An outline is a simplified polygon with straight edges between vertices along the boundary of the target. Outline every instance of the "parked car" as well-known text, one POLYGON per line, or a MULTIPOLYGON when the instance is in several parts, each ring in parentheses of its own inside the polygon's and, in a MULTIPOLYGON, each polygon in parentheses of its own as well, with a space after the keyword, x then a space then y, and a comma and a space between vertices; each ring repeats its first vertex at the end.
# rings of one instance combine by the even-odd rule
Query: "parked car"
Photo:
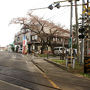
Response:
POLYGON ((54 54, 56 55, 60 55, 60 53, 63 53, 63 49, 65 54, 65 48, 61 47, 54 47, 54 54))

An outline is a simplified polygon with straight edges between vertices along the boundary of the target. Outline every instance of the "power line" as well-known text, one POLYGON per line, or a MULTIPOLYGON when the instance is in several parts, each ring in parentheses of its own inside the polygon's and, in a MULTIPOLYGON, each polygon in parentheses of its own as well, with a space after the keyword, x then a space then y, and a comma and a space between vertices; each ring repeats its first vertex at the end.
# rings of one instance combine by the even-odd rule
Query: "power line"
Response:
MULTIPOLYGON (((64 9, 60 10, 60 12, 57 12, 57 14, 50 17, 49 19, 50 19, 59 15, 60 16, 62 16, 65 12, 65 10, 66 12, 68 8, 65 9, 65 6, 64 9)), ((56 12, 55 11, 55 13, 56 13, 56 12)))
MULTIPOLYGON (((29 11, 37 10, 46 9, 49 7, 41 7, 43 8, 39 8, 29 9, 29 11)), ((87 5, 87 3, 83 4, 77 4, 77 6, 87 5)), ((72 6, 70 5, 64 5, 62 6, 59 7, 67 7, 72 6)), ((73 6, 75 6, 75 5, 71 5, 73 6)), ((90 2, 89 1, 89 3, 90 3, 90 2)), ((54 6, 54 8, 55 8, 55 7, 54 6)))
POLYGON ((43 9, 47 9, 49 7, 42 7, 44 8, 39 8, 29 9, 30 11, 37 10, 43 9))

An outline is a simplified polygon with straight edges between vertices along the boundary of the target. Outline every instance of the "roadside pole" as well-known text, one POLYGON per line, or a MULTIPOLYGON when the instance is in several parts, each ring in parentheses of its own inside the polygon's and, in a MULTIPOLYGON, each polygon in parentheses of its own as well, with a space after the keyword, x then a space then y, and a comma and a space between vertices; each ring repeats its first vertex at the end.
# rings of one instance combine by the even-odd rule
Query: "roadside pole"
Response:
POLYGON ((78 23, 78 18, 77 5, 77 0, 75 0, 75 15, 76 19, 75 17, 76 21, 75 19, 76 23, 76 37, 77 49, 77 58, 79 62, 80 60, 80 47, 78 35, 78 28, 79 30, 78 23))
POLYGON ((68 58, 66 58, 66 67, 68 67, 68 58))
POLYGON ((49 55, 48 50, 48 44, 47 47, 47 60, 48 58, 48 53, 49 55))
POLYGON ((73 63, 72 67, 74 70, 75 66, 75 58, 73 58, 73 63))
POLYGON ((71 67, 72 65, 72 23, 73 11, 73 4, 72 0, 71 0, 70 4, 71 2, 71 6, 70 17, 70 42, 71 40, 70 50, 71 62, 71 67))
MULTIPOLYGON (((48 50, 48 43, 47 46, 47 60, 48 58, 48 53, 49 55, 48 50)), ((48 41, 48 36, 47 38, 47 43, 48 41)))
MULTIPOLYGON (((80 47, 78 35, 78 28, 79 30, 78 23, 78 18, 77 5, 77 0, 75 0, 75 17, 76 21, 75 19, 76 23, 76 29, 75 27, 76 31, 76 38, 77 50, 77 60, 80 61, 80 47)), ((75 61, 76 57, 74 57, 73 60, 73 70, 75 67, 75 61)), ((74 56, 75 56, 75 55, 74 54, 74 56)))
MULTIPOLYGON (((87 54, 88 48, 88 38, 86 38, 86 43, 85 41, 86 47, 86 52, 85 50, 86 56, 88 56, 88 52, 87 54)), ((87 10, 87 24, 88 26, 87 31, 89 31, 89 27, 88 20, 89 22, 89 17, 88 12, 90 11, 87 10)), ((89 0, 87 0, 87 8, 88 10, 89 4, 89 0)), ((85 35, 88 36, 88 33, 85 35)))
MULTIPOLYGON (((84 39, 82 39, 81 42, 81 59, 80 63, 84 63, 84 39)), ((82 13, 82 28, 84 25, 84 19, 85 15, 82 13)), ((84 7, 83 4, 85 4, 85 2, 86 1, 82 0, 82 12, 84 11, 84 7)))
MULTIPOLYGON (((84 55, 85 57, 89 56, 87 55, 88 47, 88 41, 87 37, 85 38, 85 42, 84 49, 85 47, 84 55)), ((87 30, 85 31, 89 31, 89 25, 88 20, 89 22, 89 17, 88 13, 89 13, 88 9, 89 5, 89 0, 87 0, 87 30)), ((88 35, 88 33, 86 33, 86 36, 89 36, 88 35)))

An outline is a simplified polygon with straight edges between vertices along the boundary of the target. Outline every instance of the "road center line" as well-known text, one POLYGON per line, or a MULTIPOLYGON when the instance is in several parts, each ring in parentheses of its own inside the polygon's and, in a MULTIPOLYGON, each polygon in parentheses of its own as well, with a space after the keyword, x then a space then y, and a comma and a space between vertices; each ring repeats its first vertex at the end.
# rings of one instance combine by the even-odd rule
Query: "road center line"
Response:
POLYGON ((63 90, 51 80, 50 80, 48 76, 43 72, 32 62, 38 69, 43 76, 43 77, 47 79, 52 86, 58 90, 63 90))
POLYGON ((59 90, 61 90, 59 86, 56 85, 53 81, 49 79, 47 75, 43 72, 40 71, 43 76, 48 80, 53 87, 59 90))

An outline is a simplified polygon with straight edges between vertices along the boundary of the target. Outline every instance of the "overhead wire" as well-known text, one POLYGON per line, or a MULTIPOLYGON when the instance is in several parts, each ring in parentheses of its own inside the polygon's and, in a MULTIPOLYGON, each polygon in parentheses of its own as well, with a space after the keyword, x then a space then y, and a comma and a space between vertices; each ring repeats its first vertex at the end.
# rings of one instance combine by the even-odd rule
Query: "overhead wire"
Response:
MULTIPOLYGON (((66 8, 63 9, 59 11, 61 12, 57 12, 56 16, 55 14, 47 19, 48 20, 59 15, 60 16, 62 16, 62 13, 63 15, 66 10, 67 9, 69 8, 64 9, 66 8)), ((56 13, 56 12, 55 11, 55 13, 56 13)))
MULTIPOLYGON (((56 21, 56 25, 59 25, 58 23, 59 22, 60 24, 61 27, 62 26, 66 25, 65 24, 63 21, 64 21, 64 18, 60 18, 61 17, 64 15, 65 17, 65 12, 70 9, 68 8, 65 9, 65 7, 62 13, 60 12, 58 12, 55 16, 54 14, 55 19, 53 19, 54 23, 57 18, 58 20, 58 16, 59 17, 59 21, 57 22, 56 21), (62 24, 61 25, 62 22, 64 23, 62 24)), ((67 15, 66 14, 66 16, 67 16, 67 15)))
MULTIPOLYGON (((47 9, 49 7, 44 7, 42 8, 41 8, 29 9, 31 11, 36 10, 47 9)), ((62 7, 68 7, 72 5, 62 5, 64 6, 59 6, 62 7)), ((80 4, 77 4, 77 6, 81 6, 82 4, 78 3, 80 4)), ((87 3, 83 4, 83 5, 87 5, 87 3)), ((61 13, 58 14, 61 15, 63 13, 59 14, 61 13)), ((59 1, 62 2, 64 1, 59 1)), ((74 4, 73 6, 75 6, 74 4)), ((54 1, 54 3, 55 3, 55 2, 54 1)), ((53 17, 54 17, 54 16, 53 15, 53 17)))
MULTIPOLYGON (((50 19, 58 17, 58 15, 62 17, 62 15, 66 12, 68 8, 64 9, 66 8, 63 9, 59 12, 54 12, 58 14, 55 14, 47 19, 45 19, 50 21, 50 19)), ((51 21, 52 21, 52 20, 51 19, 51 21)), ((62 20, 61 19, 61 21, 62 21, 62 20)))
MULTIPOLYGON (((57 16, 58 15, 63 16, 61 15, 65 13, 63 12, 66 12, 68 8, 64 7, 63 9, 57 9, 61 12, 54 12, 58 14, 55 15, 55 14, 52 16, 46 19, 48 20, 52 18, 57 16)), ((44 15, 43 17, 45 17, 44 15)))
MULTIPOLYGON (((49 7, 41 7, 43 8, 39 8, 29 9, 30 11, 43 9, 47 9, 49 7)), ((61 5, 63 6, 59 6, 62 7, 68 7, 72 5, 61 5)), ((77 4, 77 6, 87 5, 87 3, 83 4, 77 4)), ((73 6, 75 6, 74 4, 73 6)), ((90 2, 89 1, 89 3, 90 3, 90 2)))
MULTIPOLYGON (((29 9, 29 11, 39 10, 44 9, 48 9, 48 7, 41 7, 43 8, 39 8, 29 9)), ((70 7, 72 5, 60 5, 60 7, 70 7)), ((81 3, 77 4, 77 6, 87 5, 87 3, 83 4, 79 4, 81 3)), ((57 14, 61 15, 65 12, 61 13, 61 12, 57 14)), ((53 17, 47 18, 49 19, 54 17, 56 15, 51 16, 53 17)), ((61 2, 65 2, 63 1, 59 1, 59 3, 61 2)), ((74 4, 73 6, 75 6, 74 4)), ((55 3, 55 2, 54 1, 54 3, 55 3)), ((57 2, 56 1, 56 3, 57 3, 57 2)), ((90 2, 89 1, 89 3, 90 3, 90 2)), ((54 6, 54 8, 55 8, 55 7, 54 6)))

